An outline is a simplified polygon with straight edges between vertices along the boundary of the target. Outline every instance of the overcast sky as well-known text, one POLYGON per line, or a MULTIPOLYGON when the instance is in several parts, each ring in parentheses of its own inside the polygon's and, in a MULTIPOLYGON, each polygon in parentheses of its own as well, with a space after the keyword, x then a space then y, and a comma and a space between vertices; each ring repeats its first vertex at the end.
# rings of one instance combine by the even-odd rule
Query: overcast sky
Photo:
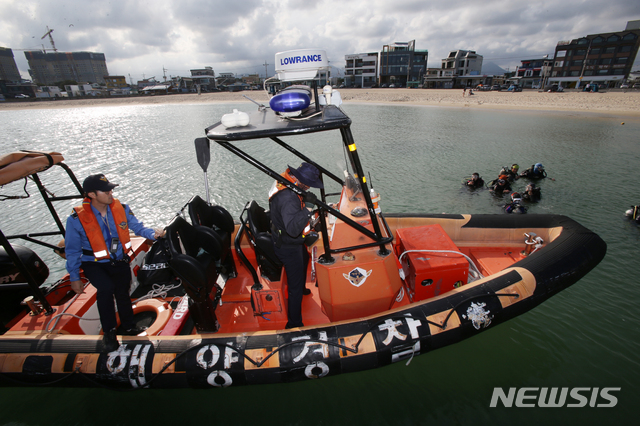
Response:
MULTIPOLYGON (((22 49, 52 48, 48 37, 41 39, 48 27, 54 30, 52 34, 58 51, 88 51, 105 53, 109 74, 131 77, 133 81, 154 76, 160 81, 165 76, 188 76, 190 69, 212 66, 217 75, 222 72, 264 75, 267 62, 269 76, 274 74, 274 54, 280 51, 305 48, 325 49, 332 66, 344 68, 346 54, 380 51, 385 44, 416 40, 416 49, 429 51, 429 67, 438 67, 451 49, 477 50, 485 59, 511 71, 523 59, 553 55, 557 42, 596 33, 622 31, 629 20, 640 20, 640 0, 634 0, 359 0, 95 0, 0 0, 0 46, 12 48, 21 74, 28 79, 28 66, 22 49)), ((640 67, 637 59, 633 70, 640 67)))

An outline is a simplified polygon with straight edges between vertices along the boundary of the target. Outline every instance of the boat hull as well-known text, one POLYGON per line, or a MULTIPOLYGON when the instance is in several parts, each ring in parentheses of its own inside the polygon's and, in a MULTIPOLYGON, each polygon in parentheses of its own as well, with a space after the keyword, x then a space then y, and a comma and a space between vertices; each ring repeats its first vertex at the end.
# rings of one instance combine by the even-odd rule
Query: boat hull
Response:
POLYGON ((606 252, 606 244, 594 233, 567 217, 554 215, 532 215, 507 217, 500 215, 384 215, 391 229, 400 224, 415 223, 438 223, 460 236, 466 232, 517 233, 524 229, 551 230, 552 240, 539 250, 501 271, 431 299, 412 303, 371 316, 298 329, 220 334, 204 334, 177 336, 124 337, 118 351, 104 354, 101 336, 50 334, 6 334, 0 337, 0 386, 35 385, 130 388, 204 388, 299 381, 376 368, 407 359, 464 340, 528 311, 579 280, 602 260, 606 252))

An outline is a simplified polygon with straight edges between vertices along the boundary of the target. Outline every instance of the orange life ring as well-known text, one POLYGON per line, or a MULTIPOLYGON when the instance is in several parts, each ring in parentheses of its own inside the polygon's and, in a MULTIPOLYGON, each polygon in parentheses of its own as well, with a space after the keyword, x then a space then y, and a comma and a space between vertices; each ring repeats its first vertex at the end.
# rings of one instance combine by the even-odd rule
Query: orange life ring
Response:
POLYGON ((141 301, 132 306, 134 315, 143 312, 156 312, 156 318, 153 324, 140 336, 149 336, 158 335, 165 327, 172 315, 173 310, 168 303, 155 299, 148 299, 141 301))

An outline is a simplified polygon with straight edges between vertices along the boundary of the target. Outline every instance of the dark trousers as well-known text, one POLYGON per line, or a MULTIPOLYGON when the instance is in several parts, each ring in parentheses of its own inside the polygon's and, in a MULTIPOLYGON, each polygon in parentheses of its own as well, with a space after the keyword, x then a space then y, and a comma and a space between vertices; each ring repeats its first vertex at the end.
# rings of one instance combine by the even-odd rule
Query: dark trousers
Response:
POLYGON ((117 327, 116 313, 114 303, 114 297, 117 306, 122 328, 126 330, 130 329, 134 327, 133 312, 129 293, 131 278, 131 271, 128 262, 121 262, 110 263, 90 262, 83 262, 82 267, 85 276, 97 290, 97 304, 103 331, 105 332, 117 327))
POLYGON ((305 287, 309 255, 304 245, 283 245, 279 248, 275 246, 275 251, 276 255, 283 264, 287 278, 288 286, 288 327, 303 327, 301 307, 303 296, 303 291, 305 287))

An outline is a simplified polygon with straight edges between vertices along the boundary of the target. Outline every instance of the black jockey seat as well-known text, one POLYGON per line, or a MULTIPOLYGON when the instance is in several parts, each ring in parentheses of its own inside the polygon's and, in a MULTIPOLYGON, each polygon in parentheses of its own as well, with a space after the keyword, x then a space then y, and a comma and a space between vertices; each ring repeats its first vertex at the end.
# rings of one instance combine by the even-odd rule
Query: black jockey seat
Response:
POLYGON ((271 236, 271 223, 267 212, 253 200, 247 210, 247 219, 250 233, 249 237, 252 241, 256 252, 256 259, 261 270, 261 274, 271 281, 279 281, 281 277, 281 273, 283 265, 281 261, 276 256, 271 236))
POLYGON ((234 220, 228 211, 223 207, 214 205, 210 205, 196 194, 188 203, 188 210, 192 225, 200 225, 212 229, 219 240, 222 250, 218 266, 220 273, 229 278, 235 278, 237 274, 232 252, 232 238, 235 228, 234 220))
POLYGON ((170 257, 169 265, 175 274, 182 280, 182 284, 189 297, 189 309, 196 328, 200 332, 214 332, 218 330, 219 326, 215 313, 216 307, 221 296, 222 290, 216 283, 218 277, 216 262, 220 257, 222 250, 219 240, 212 229, 202 226, 194 226, 178 215, 166 228, 166 237, 169 243, 170 257), (213 290, 214 298, 210 297, 213 290))

